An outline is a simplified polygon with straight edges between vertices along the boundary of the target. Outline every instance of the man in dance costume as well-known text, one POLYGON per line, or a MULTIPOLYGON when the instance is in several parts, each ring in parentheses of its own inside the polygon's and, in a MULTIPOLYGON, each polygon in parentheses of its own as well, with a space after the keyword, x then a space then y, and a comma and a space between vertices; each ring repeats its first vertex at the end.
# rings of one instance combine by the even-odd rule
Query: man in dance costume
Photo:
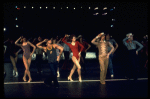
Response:
POLYGON ((31 60, 32 55, 34 52, 36 48, 36 46, 34 46, 31 42, 27 41, 25 37, 20 37, 20 38, 16 40, 15 44, 18 46, 20 46, 23 50, 24 54, 23 52, 23 61, 25 68, 25 70, 23 80, 26 81, 26 76, 27 74, 29 78, 28 82, 31 82, 32 80, 29 69, 30 68, 31 60), (34 47, 33 48, 33 50, 31 54, 30 50, 30 46, 34 47), (21 38, 22 40, 22 44, 18 44, 18 42, 21 38))
POLYGON ((59 86, 57 79, 57 71, 58 61, 56 60, 59 60, 61 55, 63 51, 63 48, 62 47, 57 45, 58 44, 52 44, 52 40, 44 39, 43 41, 38 43, 39 44, 36 44, 37 47, 42 49, 46 52, 48 57, 48 61, 51 71, 51 76, 50 76, 43 82, 47 85, 51 85, 52 81, 54 81, 54 85, 57 89, 59 86), (56 49, 56 48, 60 50, 59 56, 57 58, 56 49), (46 47, 40 46, 43 42, 44 43, 45 41, 47 46, 46 47))
POLYGON ((129 33, 125 36, 127 37, 123 39, 123 44, 127 47, 128 51, 129 65, 128 72, 129 76, 127 77, 131 78, 131 76, 135 79, 133 80, 137 80, 137 64, 138 66, 137 61, 138 63, 137 59, 138 51, 140 51, 143 47, 144 46, 137 41, 133 40, 133 36, 132 33, 129 33), (140 48, 136 49, 136 45, 140 46, 138 47, 140 48))
MULTIPOLYGON (((79 41, 84 47, 81 54, 81 60, 83 64, 83 68, 86 73, 85 63, 84 65, 84 63, 86 55, 87 50, 92 46, 85 41, 83 41, 83 39, 82 35, 80 35, 78 36, 79 40, 79 41), (88 46, 88 47, 87 48, 87 46, 88 46)), ((79 49, 80 51, 80 46, 79 49)))
POLYGON ((77 40, 76 42, 76 38, 75 35, 71 35, 70 39, 73 41, 70 43, 68 43, 65 41, 66 37, 69 37, 69 35, 65 35, 65 36, 62 40, 63 42, 69 46, 73 54, 72 59, 72 60, 74 64, 69 76, 68 75, 68 80, 73 81, 72 78, 72 76, 77 66, 78 69, 77 70, 79 77, 79 82, 82 82, 81 75, 81 65, 79 64, 80 60, 80 56, 81 52, 83 49, 84 48, 82 44, 80 44, 77 40), (79 45, 81 47, 80 52, 78 49, 79 45))
MULTIPOLYGON (((114 39, 110 39, 110 37, 109 32, 106 36, 106 41, 110 42, 113 46, 115 45, 114 51, 109 55, 109 61, 108 68, 110 72, 111 76, 112 79, 114 77, 113 66, 112 59, 113 61, 113 55, 116 50, 118 47, 118 45, 114 39)), ((108 47, 108 52, 110 52, 111 48, 112 47, 108 47)))
POLYGON ((109 59, 109 55, 113 52, 114 48, 112 44, 110 42, 106 41, 105 40, 105 35, 103 32, 99 34, 90 42, 93 44, 97 46, 99 50, 99 56, 100 70, 101 70, 100 73, 100 80, 101 84, 105 84, 105 82, 107 71, 109 59), (112 47, 111 48, 111 50, 108 54, 108 46, 112 47), (100 41, 98 42, 96 42, 95 43, 96 39, 100 38, 100 41))

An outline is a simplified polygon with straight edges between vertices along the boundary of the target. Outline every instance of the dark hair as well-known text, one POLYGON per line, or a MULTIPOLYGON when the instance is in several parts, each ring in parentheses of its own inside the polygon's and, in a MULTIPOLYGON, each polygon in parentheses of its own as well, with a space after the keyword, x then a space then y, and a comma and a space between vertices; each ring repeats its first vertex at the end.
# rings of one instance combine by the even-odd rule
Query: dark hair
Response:
POLYGON ((110 36, 110 34, 108 33, 105 34, 110 36))
POLYGON ((77 37, 73 34, 70 36, 70 40, 72 41, 73 37, 77 37))

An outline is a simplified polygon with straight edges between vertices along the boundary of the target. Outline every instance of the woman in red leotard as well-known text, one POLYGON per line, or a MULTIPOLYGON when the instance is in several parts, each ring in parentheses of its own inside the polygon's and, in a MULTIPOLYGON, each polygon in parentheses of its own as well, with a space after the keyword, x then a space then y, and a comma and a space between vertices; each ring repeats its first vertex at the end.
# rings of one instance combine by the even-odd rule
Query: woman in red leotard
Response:
POLYGON ((72 76, 77 66, 78 69, 77 70, 79 77, 79 81, 82 82, 81 75, 81 65, 79 64, 80 60, 80 57, 79 59, 82 49, 83 51, 84 46, 77 41, 76 42, 76 38, 75 35, 73 35, 70 37, 72 41, 71 43, 67 43, 65 40, 66 37, 69 37, 69 35, 65 35, 65 36, 62 40, 63 42, 69 46, 73 54, 72 59, 72 60, 74 64, 69 76, 68 75, 68 80, 73 81, 72 78, 72 76), (80 52, 78 49, 79 45, 81 47, 80 52))

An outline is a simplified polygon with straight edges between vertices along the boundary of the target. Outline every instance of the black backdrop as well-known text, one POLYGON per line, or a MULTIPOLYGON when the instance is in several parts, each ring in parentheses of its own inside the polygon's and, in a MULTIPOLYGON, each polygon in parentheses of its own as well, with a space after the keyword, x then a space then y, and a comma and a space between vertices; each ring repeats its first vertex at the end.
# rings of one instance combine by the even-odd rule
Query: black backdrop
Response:
MULTIPOLYGON (((122 48, 123 47, 122 40, 125 36, 127 33, 131 32, 141 40, 143 36, 147 34, 148 30, 147 21, 147 11, 148 3, 146 2, 43 2, 29 2, 31 3, 25 2, 5 2, 3 5, 4 15, 3 19, 4 23, 4 28, 5 26, 7 30, 4 33, 4 40, 6 40, 8 36, 13 38, 16 39, 20 37, 22 35, 26 36, 28 38, 32 37, 32 38, 36 37, 41 36, 44 38, 48 38, 59 35, 57 36, 63 37, 65 33, 78 35, 82 34, 88 43, 99 33, 103 31, 107 33, 110 33, 117 42, 118 43, 120 48, 122 48), (110 26, 113 22, 111 20, 113 17, 116 21, 114 22, 114 26, 112 29, 110 26), (102 15, 105 11, 108 13, 106 16, 102 16, 102 15), (96 16, 92 15, 97 12, 101 13, 100 14, 96 16), (107 7, 108 9, 104 11, 103 12, 103 7, 107 7), (96 7, 99 7, 99 9, 95 11, 96 10, 92 10, 96 7), (16 6, 21 9, 20 10, 16 10, 15 5, 16 6), (114 7, 116 8, 112 11, 109 10, 114 7), (16 23, 20 27, 16 28, 16 23), (14 20, 17 16, 18 20, 14 20), (55 9, 53 9, 53 6, 55 6, 55 9), (41 5, 42 9, 39 8, 41 5), (45 8, 47 5, 48 9, 45 8), (65 8, 68 6, 68 9, 65 8), (34 7, 32 10, 32 6, 34 7), (72 8, 76 8, 75 10, 72 8), (23 7, 26 6, 26 8, 23 7), (91 7, 91 9, 88 8, 91 7)), ((92 47, 90 50, 94 50, 92 47)))

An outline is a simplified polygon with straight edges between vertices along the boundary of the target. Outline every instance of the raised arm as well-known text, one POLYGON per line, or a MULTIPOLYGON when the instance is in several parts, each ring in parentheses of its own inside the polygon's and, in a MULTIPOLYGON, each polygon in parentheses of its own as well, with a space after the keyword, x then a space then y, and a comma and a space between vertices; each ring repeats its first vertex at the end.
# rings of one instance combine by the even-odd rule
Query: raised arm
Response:
POLYGON ((61 60, 60 59, 60 57, 62 53, 64 48, 63 47, 56 44, 53 44, 55 48, 59 49, 60 50, 59 57, 58 55, 57 61, 61 60))
POLYGON ((102 36, 102 34, 105 34, 103 32, 99 34, 90 42, 93 43, 91 44, 98 45, 98 42, 94 42, 97 41, 95 40, 102 36))
POLYGON ((128 38, 129 37, 127 37, 123 39, 123 43, 126 47, 128 43, 126 42, 128 38))
POLYGON ((59 44, 62 39, 61 37, 60 40, 56 43, 59 44))
POLYGON ((36 44, 37 47, 43 49, 44 49, 45 52, 46 48, 46 47, 41 46, 41 44, 48 41, 48 39, 44 39, 44 40, 36 44))
POLYGON ((60 57, 62 53, 64 48, 63 47, 56 44, 53 45, 60 50, 60 55, 59 53, 60 57))
POLYGON ((21 37, 15 41, 15 45, 22 47, 21 46, 23 45, 19 44, 18 45, 19 40, 23 37, 21 37))
POLYGON ((65 35, 63 39, 62 38, 62 42, 63 42, 69 46, 70 46, 70 43, 67 43, 65 40, 68 35, 65 35))

